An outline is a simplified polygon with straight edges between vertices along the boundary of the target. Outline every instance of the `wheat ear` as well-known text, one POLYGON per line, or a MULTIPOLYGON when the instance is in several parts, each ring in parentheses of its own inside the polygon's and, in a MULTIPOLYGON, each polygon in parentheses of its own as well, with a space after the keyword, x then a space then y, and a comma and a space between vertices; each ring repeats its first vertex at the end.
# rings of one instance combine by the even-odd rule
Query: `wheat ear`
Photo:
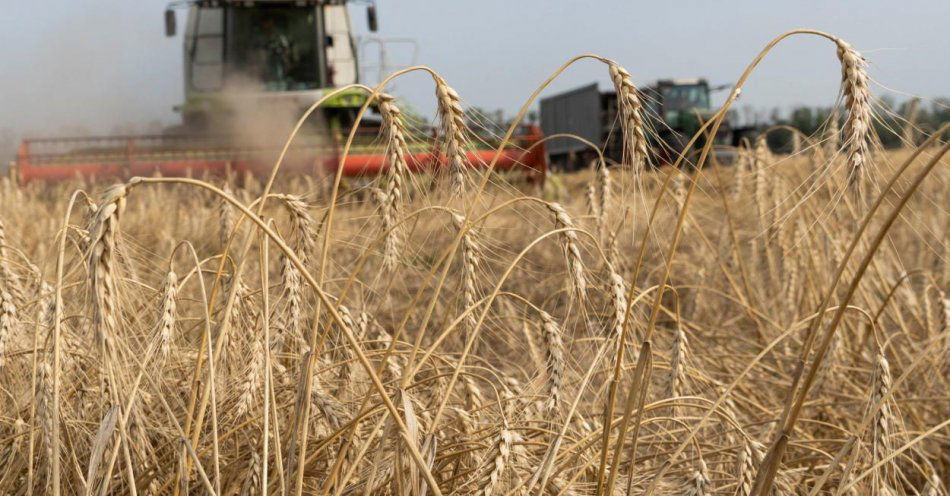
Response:
POLYGON ((291 222, 291 230, 290 237, 292 241, 292 247, 300 259, 305 262, 309 259, 313 252, 317 235, 316 224, 309 211, 309 206, 300 195, 279 194, 274 196, 280 200, 289 214, 291 222))
POLYGON ((22 293, 18 276, 10 267, 8 257, 8 248, 4 226, 2 221, 0 221, 0 287, 4 287, 17 302, 22 301, 22 293))
POLYGON ((703 459, 700 457, 698 460, 698 465, 687 480, 682 492, 683 496, 704 496, 709 493, 709 487, 711 482, 708 476, 708 470, 703 459))
POLYGON ((837 110, 835 110, 828 116, 828 125, 825 131, 826 153, 829 157, 833 157, 840 147, 840 131, 839 116, 837 110))
MULTIPOLYGON (((888 401, 884 401, 874 417, 874 422, 872 432, 872 447, 873 459, 876 463, 884 458, 890 450, 890 436, 893 421, 891 408, 888 401)), ((891 389, 892 380, 889 363, 883 352, 879 351, 876 355, 872 380, 872 385, 870 403, 872 407, 884 398, 891 389)))
POLYGON ((311 393, 311 400, 313 404, 324 417, 331 428, 335 431, 339 430, 344 423, 341 413, 343 408, 338 401, 324 390, 319 380, 315 377, 312 384, 311 393))
POLYGON ((8 292, 0 288, 0 371, 4 367, 6 358, 6 346, 18 324, 16 309, 12 295, 8 292))
POLYGON ((636 172, 641 170, 646 162, 647 154, 646 136, 644 131, 643 108, 638 91, 632 82, 630 74, 622 67, 611 61, 608 65, 610 77, 614 85, 622 118, 621 123, 624 135, 624 150, 629 154, 630 162, 636 172))
MULTIPOLYGON (((669 374, 667 378, 666 391, 667 398, 675 398, 681 396, 682 388, 686 384, 687 374, 686 369, 688 364, 689 350, 688 341, 687 337, 680 324, 677 322, 675 336, 672 345, 669 374)), ((671 407, 674 418, 676 415, 676 407, 671 407)))
POLYGON ((561 328, 551 315, 543 311, 539 311, 542 326, 542 334, 548 370, 548 393, 549 397, 546 403, 547 410, 556 415, 560 408, 562 397, 564 366, 564 348, 561 328))
POLYGON ((612 312, 612 329, 609 337, 612 339, 619 339, 623 335, 624 323, 627 308, 626 285, 622 277, 616 271, 612 265, 608 265, 609 272, 610 308, 612 312))
POLYGON ((52 387, 52 369, 48 359, 43 359, 38 365, 37 373, 38 373, 35 395, 36 409, 36 415, 39 420, 43 447, 47 460, 47 464, 52 464, 53 452, 52 446, 53 426, 53 403, 52 398, 53 394, 52 387))
POLYGON ((178 279, 177 274, 173 271, 169 271, 164 281, 163 294, 161 305, 161 314, 159 324, 160 353, 163 360, 168 358, 170 351, 173 334, 176 321, 176 310, 177 304, 176 300, 178 287, 178 279))
POLYGON ((442 77, 436 77, 436 93, 438 104, 438 112, 442 125, 442 132, 451 173, 453 190, 456 195, 462 195, 466 188, 465 168, 467 161, 463 147, 465 141, 464 128, 465 130, 464 116, 459 97, 455 90, 450 87, 442 77))
MULTIPOLYGON (((222 248, 227 246, 228 240, 235 225, 234 207, 229 202, 222 200, 218 205, 219 229, 219 240, 222 248)), ((222 188, 223 192, 229 195, 231 194, 231 190, 226 182, 222 188)))
POLYGON ((300 273, 286 256, 281 256, 281 277, 287 303, 285 320, 281 319, 278 326, 278 332, 275 339, 277 345, 287 346, 289 342, 288 337, 293 340, 302 343, 303 339, 300 333, 300 324, 302 317, 302 290, 300 273))
POLYGON ((574 229, 574 222, 561 205, 557 203, 552 202, 546 204, 548 208, 555 216, 555 227, 561 229, 565 229, 560 235, 564 250, 568 263, 570 279, 576 296, 582 302, 586 300, 586 295, 587 285, 585 271, 578 244, 578 236, 574 229))
POLYGON ((843 40, 837 38, 837 54, 841 63, 842 89, 848 114, 844 127, 844 132, 848 149, 849 176, 849 187, 860 195, 863 181, 867 178, 869 157, 869 142, 871 127, 871 95, 868 85, 868 77, 866 71, 866 61, 860 53, 843 40))
POLYGON ((743 444, 739 453, 737 464, 738 484, 736 496, 751 496, 757 468, 762 459, 763 446, 754 440, 748 439, 743 444))
POLYGON ((126 185, 116 184, 106 190, 88 228, 90 243, 88 250, 88 267, 94 312, 93 322, 100 349, 104 350, 118 329, 118 297, 116 269, 116 248, 119 226, 119 218, 123 210, 128 192, 126 185))
POLYGON ((263 337, 258 337, 253 340, 250 359, 248 366, 246 375, 238 388, 240 393, 237 404, 235 408, 235 418, 240 419, 250 412, 254 403, 254 397, 260 385, 264 372, 264 346, 263 337))
POLYGON ((403 179, 408 172, 408 166, 406 160, 408 148, 405 136, 405 123, 393 97, 387 94, 379 94, 379 109, 383 123, 383 127, 387 141, 387 154, 389 166, 387 176, 387 181, 383 205, 383 227, 386 231, 386 237, 384 247, 384 267, 391 271, 398 263, 401 240, 401 236, 396 227, 400 207, 403 197, 403 179))
MULTIPOLYGON (((462 295, 462 302, 465 309, 470 309, 475 306, 476 298, 476 276, 480 261, 480 248, 475 240, 475 234, 472 228, 464 232, 461 242, 463 277, 462 284, 463 288, 462 295)), ((465 319, 468 329, 474 329, 477 323, 476 313, 473 311, 469 311, 465 319)), ((453 213, 453 222, 457 230, 464 230, 465 219, 461 215, 453 213)))
POLYGON ((492 467, 487 477, 478 492, 484 496, 492 496, 494 493, 509 462, 513 440, 512 432, 509 427, 505 421, 495 445, 495 452, 492 467))
POLYGON ((596 218, 598 225, 598 233, 602 239, 606 239, 607 231, 607 226, 610 221, 610 209, 612 201, 612 180, 610 172, 605 163, 601 162, 600 166, 597 170, 597 180, 598 198, 599 204, 597 209, 598 211, 596 218))

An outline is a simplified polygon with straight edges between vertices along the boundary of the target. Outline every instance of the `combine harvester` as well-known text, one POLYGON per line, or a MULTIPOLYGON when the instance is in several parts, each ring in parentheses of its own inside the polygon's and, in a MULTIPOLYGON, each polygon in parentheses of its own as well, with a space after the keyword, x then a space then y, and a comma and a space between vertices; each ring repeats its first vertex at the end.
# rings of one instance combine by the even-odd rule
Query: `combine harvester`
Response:
MULTIPOLYGON (((358 81, 357 49, 345 0, 190 0, 171 3, 165 13, 166 35, 176 35, 176 8, 187 9, 187 23, 183 37, 185 103, 176 107, 183 121, 160 135, 25 139, 20 145, 11 171, 19 182, 67 180, 78 177, 88 180, 160 174, 166 176, 247 173, 263 176, 270 171, 291 128, 308 107, 330 92, 358 81)), ((379 119, 362 119, 356 132, 357 138, 346 157, 341 157, 343 146, 359 111, 369 97, 361 90, 348 90, 336 94, 311 115, 289 151, 283 167, 288 173, 322 175, 336 173, 342 162, 342 174, 349 177, 378 174, 388 168, 384 147, 378 143, 379 119)), ((497 156, 489 141, 466 151, 470 167, 483 167, 496 158, 495 170, 523 170, 530 182, 543 182, 547 158, 538 126, 523 126, 519 135, 497 156)), ((407 161, 413 171, 437 171, 447 165, 447 158, 423 143, 411 148, 407 161)), ((375 6, 367 7, 369 30, 376 32, 377 21, 375 6)), ((427 142, 436 134, 423 130, 427 142)))

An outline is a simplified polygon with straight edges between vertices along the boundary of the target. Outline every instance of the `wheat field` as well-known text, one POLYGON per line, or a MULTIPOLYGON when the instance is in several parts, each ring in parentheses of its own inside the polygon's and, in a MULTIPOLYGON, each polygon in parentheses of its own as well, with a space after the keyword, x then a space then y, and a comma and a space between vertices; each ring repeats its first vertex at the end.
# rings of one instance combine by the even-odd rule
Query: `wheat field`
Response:
MULTIPOLYGON (((462 117, 462 100, 442 77, 428 69, 434 80, 442 137, 429 143, 451 158, 445 175, 409 174, 405 149, 427 138, 407 126, 394 99, 371 88, 384 124, 379 142, 391 160, 385 175, 355 182, 329 177, 228 178, 131 178, 120 184, 0 184, 0 491, 4 494, 394 494, 566 495, 631 494, 735 495, 796 494, 945 495, 950 455, 950 309, 948 148, 939 133, 903 150, 882 150, 870 129, 875 113, 863 57, 844 40, 802 29, 778 36, 749 67, 725 105, 730 105, 762 56, 792 35, 827 37, 842 64, 839 116, 790 154, 772 154, 762 139, 738 149, 738 162, 727 167, 700 153, 704 167, 651 165, 643 101, 626 68, 597 56, 574 57, 548 80, 582 57, 602 61, 620 97, 625 160, 619 164, 592 163, 589 171, 553 176, 543 190, 519 183, 516 177, 463 167, 465 147, 474 139, 462 117)), ((726 108, 706 125, 717 127, 726 108)))

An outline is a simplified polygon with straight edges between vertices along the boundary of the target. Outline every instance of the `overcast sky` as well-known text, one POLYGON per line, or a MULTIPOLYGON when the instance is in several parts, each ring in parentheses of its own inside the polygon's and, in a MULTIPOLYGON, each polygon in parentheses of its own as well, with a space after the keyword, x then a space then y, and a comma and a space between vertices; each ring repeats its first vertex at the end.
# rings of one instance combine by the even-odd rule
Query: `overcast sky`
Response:
MULTIPOLYGON (((380 38, 413 38, 420 46, 416 62, 434 67, 456 88, 467 105, 514 112, 537 85, 570 56, 590 51, 615 59, 630 70, 639 85, 661 77, 707 77, 713 85, 733 82, 752 58, 772 37, 790 28, 808 27, 829 31, 851 42, 871 60, 870 72, 876 82, 905 94, 928 98, 950 94, 950 30, 950 0, 885 2, 876 0, 736 1, 530 0, 379 0, 380 38)), ((4 0, 0 23, 0 127, 18 134, 62 132, 66 126, 79 126, 102 133, 125 123, 144 125, 155 119, 172 124, 177 118, 170 108, 182 100, 181 40, 164 38, 162 16, 165 0, 49 0, 33 2, 4 0)), ((839 72, 833 44, 816 38, 798 37, 781 44, 761 66, 743 92, 742 105, 788 108, 796 104, 831 105, 837 93, 839 72)), ((394 92, 423 114, 432 115, 433 103, 431 82, 419 75, 399 82, 394 92)), ((607 85, 606 69, 586 61, 572 68, 552 86, 551 93, 594 81, 607 85)), ((365 6, 351 7, 357 35, 366 36, 365 6)), ((409 62, 409 47, 392 45, 393 62, 409 62)))

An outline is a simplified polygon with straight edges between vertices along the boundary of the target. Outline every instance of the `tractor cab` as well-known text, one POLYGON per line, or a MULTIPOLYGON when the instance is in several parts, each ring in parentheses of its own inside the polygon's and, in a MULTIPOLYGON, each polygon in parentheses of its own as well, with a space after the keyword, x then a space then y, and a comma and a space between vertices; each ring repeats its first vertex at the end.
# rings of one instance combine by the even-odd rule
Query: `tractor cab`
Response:
POLYGON ((699 129, 701 119, 703 120, 711 114, 710 93, 709 85, 705 79, 670 79, 660 80, 646 89, 646 99, 649 116, 656 121, 658 125, 657 129, 666 128, 681 134, 691 135, 699 129))
MULTIPOLYGON (((342 0, 199 0, 173 3, 166 12, 166 34, 172 37, 177 31, 175 7, 187 7, 187 14, 183 37, 185 102, 175 109, 182 114, 184 131, 188 133, 221 130, 222 126, 247 131, 247 124, 241 114, 260 115, 262 111, 289 121, 330 90, 358 81, 357 53, 346 3, 342 0)), ((320 125, 335 127, 345 126, 353 111, 365 102, 364 94, 353 91, 329 102, 326 122, 320 125)), ((370 31, 376 28, 375 10, 371 5, 367 11, 370 31)))
MULTIPOLYGON (((689 79, 665 79, 659 80, 644 91, 648 115, 661 143, 655 143, 654 150, 662 162, 675 162, 677 151, 683 149, 691 137, 697 133, 703 124, 716 113, 712 108, 710 95, 712 91, 706 79, 699 78, 689 79)), ((728 120, 721 124, 714 140, 714 145, 719 145, 715 154, 721 162, 730 162, 734 158, 727 150, 719 148, 733 145, 733 133, 728 120)), ((693 150, 701 149, 706 142, 706 136, 702 134, 694 145, 693 150)), ((694 162, 694 156, 689 160, 694 162)))

